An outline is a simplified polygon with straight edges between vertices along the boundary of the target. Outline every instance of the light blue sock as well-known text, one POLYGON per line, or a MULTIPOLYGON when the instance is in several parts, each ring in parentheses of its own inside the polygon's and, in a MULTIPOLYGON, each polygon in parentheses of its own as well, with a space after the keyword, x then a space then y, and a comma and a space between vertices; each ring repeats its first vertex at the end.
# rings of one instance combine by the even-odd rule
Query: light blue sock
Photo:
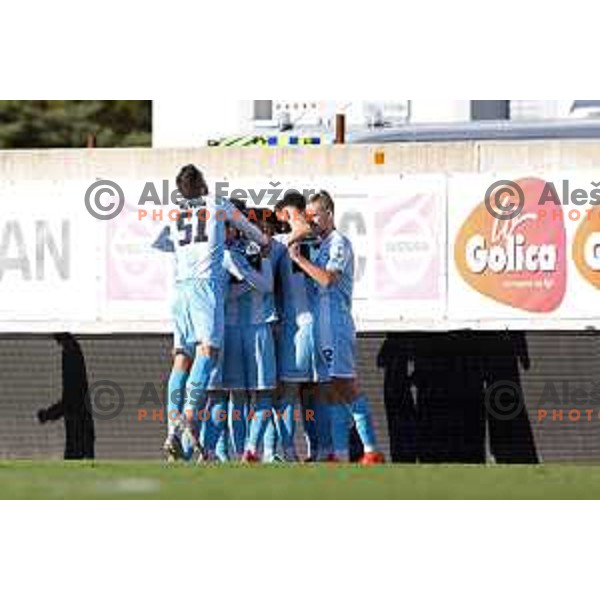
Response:
POLYGON ((316 410, 315 403, 311 401, 303 403, 302 413, 304 429, 308 450, 308 458, 314 460, 318 460, 319 450, 319 445, 316 415, 316 410))
POLYGON ((352 415, 360 438, 364 448, 365 453, 376 452, 377 448, 377 441, 368 400, 363 394, 353 401, 351 408, 352 415))
MULTIPOLYGON (((206 420, 204 420, 198 423, 199 433, 198 437, 201 448, 204 448, 206 443, 206 435, 207 433, 206 420)), ((206 409, 208 409, 208 405, 207 404, 206 409)))
MULTIPOLYGON (((184 432, 181 438, 181 443, 183 455, 183 460, 188 462, 192 460, 194 452, 194 447, 192 441, 188 435, 184 432)), ((192 425, 197 426, 197 422, 192 425)))
POLYGON ((188 372, 175 369, 173 369, 168 382, 167 399, 167 413, 168 431, 169 435, 174 435, 181 421, 182 411, 185 400, 185 396, 186 384, 189 376, 188 372))
POLYGON ((221 463, 228 463, 230 459, 229 460, 228 443, 228 429, 225 425, 217 443, 215 454, 217 459, 221 463))
MULTIPOLYGON (((183 411, 184 421, 190 425, 194 436, 199 439, 200 434, 199 419, 200 412, 205 410, 206 406, 206 389, 208 385, 211 373, 215 365, 215 359, 211 357, 207 357, 197 354, 190 371, 189 377, 187 381, 185 401, 183 411)), ((185 459, 190 460, 193 453, 193 447, 187 434, 182 441, 185 459)))
POLYGON ((339 460, 345 461, 349 461, 349 452, 350 430, 351 414, 349 405, 344 404, 332 404, 330 407, 331 423, 331 433, 334 453, 339 460))
POLYGON ((218 394, 212 394, 209 402, 208 409, 210 415, 205 424, 205 434, 203 448, 208 457, 214 457, 218 441, 225 429, 227 414, 227 402, 225 394, 220 393, 218 394))
POLYGON ((195 413, 196 418, 198 412, 204 409, 206 402, 206 389, 208 385, 211 373, 215 365, 215 359, 212 357, 207 357, 197 354, 192 366, 187 383, 187 390, 184 408, 184 413, 187 418, 189 413, 195 413))
POLYGON ((322 460, 326 459, 329 455, 333 453, 333 447, 331 427, 331 404, 317 400, 315 403, 315 411, 316 427, 318 439, 318 458, 322 460))
POLYGON ((271 419, 272 415, 273 397, 271 393, 265 392, 260 392, 258 397, 253 406, 253 415, 249 422, 249 429, 246 450, 256 454, 263 441, 265 432, 268 424, 271 419))
POLYGON ((263 461, 267 463, 273 462, 277 452, 278 434, 274 418, 271 418, 268 423, 264 434, 263 445, 263 461))
POLYGON ((242 395, 234 392, 233 397, 229 404, 229 423, 231 447, 234 456, 238 459, 242 457, 246 447, 247 429, 247 415, 248 404, 246 400, 246 393, 242 395))
POLYGON ((295 455, 295 448, 294 444, 295 434, 295 421, 294 416, 295 398, 284 396, 279 403, 277 403, 273 409, 277 430, 285 457, 288 460, 293 459, 295 455))
MULTIPOLYGON (((198 416, 199 412, 203 411, 205 407, 202 407, 199 411, 195 410, 193 418, 190 422, 192 426, 194 435, 196 436, 201 448, 203 447, 206 433, 205 421, 199 421, 198 416)), ((183 460, 188 462, 192 460, 195 448, 192 440, 189 435, 189 431, 185 430, 181 438, 181 442, 183 454, 183 460)))

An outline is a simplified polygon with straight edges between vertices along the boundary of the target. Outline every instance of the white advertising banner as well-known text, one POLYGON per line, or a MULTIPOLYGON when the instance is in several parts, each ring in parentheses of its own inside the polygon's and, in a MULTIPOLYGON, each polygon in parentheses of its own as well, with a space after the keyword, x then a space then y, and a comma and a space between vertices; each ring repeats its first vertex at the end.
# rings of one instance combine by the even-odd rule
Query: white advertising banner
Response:
POLYGON ((103 263, 101 296, 103 300, 100 317, 103 323, 114 323, 117 329, 138 322, 141 330, 148 330, 144 323, 156 323, 158 330, 167 330, 170 316, 170 296, 173 278, 173 256, 155 250, 151 247, 163 228, 170 224, 170 212, 177 213, 177 205, 170 204, 169 193, 163 193, 163 181, 157 180, 148 182, 136 181, 118 182, 125 196, 125 204, 121 213, 115 218, 104 222, 102 238, 104 259, 103 263), (142 197, 146 202, 139 204, 142 197))
POLYGON ((31 329, 53 331, 66 321, 76 327, 93 324, 99 316, 98 266, 104 259, 99 253, 100 223, 90 217, 84 206, 83 195, 89 183, 79 182, 3 182, 0 186, 0 320, 2 330, 29 331, 20 323, 31 323, 31 329))
MULTIPOLYGON (((3 217, 0 223, 0 274, 1 278, 0 329, 6 331, 52 332, 64 329, 77 332, 107 333, 122 332, 170 332, 170 292, 172 288, 172 256, 152 250, 152 244, 176 210, 174 182, 157 179, 148 181, 44 182, 18 182, 2 188, 3 217)), ((336 200, 338 226, 353 242, 356 260, 356 273, 354 310, 359 331, 376 331, 443 321, 446 307, 445 177, 386 177, 264 180, 260 179, 220 182, 215 190, 246 200, 249 206, 273 207, 286 191, 328 189, 336 200)))
MULTIPOLYGON (((583 329, 600 325, 600 184, 591 172, 577 171, 568 173, 523 173, 349 177, 304 177, 258 178, 213 182, 216 192, 246 201, 249 207, 271 208, 292 188, 304 193, 326 188, 336 200, 336 225, 353 243, 355 258, 354 313, 359 331, 440 331, 458 329, 583 329)), ((163 333, 171 331, 170 300, 173 277, 173 256, 152 249, 153 242, 177 212, 174 181, 155 180, 1 182, 0 191, 0 332, 163 333)))
POLYGON ((600 230, 600 182, 595 186, 592 172, 538 174, 508 173, 493 175, 456 176, 449 179, 448 213, 449 235, 449 277, 448 320, 468 326, 479 325, 506 328, 575 328, 595 326, 600 315, 598 296, 600 245, 598 234, 600 230), (496 200, 515 206, 504 214, 496 200))

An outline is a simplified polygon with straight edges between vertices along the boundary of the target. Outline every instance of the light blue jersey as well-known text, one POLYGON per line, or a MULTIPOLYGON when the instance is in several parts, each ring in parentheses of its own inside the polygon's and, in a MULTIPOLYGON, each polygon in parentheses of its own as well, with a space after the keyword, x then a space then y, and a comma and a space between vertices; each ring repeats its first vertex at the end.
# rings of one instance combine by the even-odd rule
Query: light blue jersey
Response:
POLYGON ((225 244, 225 222, 227 221, 257 243, 265 243, 265 237, 259 229, 253 225, 225 198, 206 197, 201 199, 188 201, 181 207, 179 220, 166 227, 153 245, 155 249, 175 254, 175 290, 172 308, 176 350, 193 357, 197 344, 204 343, 219 349, 223 342, 224 310, 224 286, 226 275, 224 262, 225 244))
MULTIPOLYGON (((324 370, 324 360, 318 351, 315 343, 313 310, 311 304, 312 281, 290 258, 287 244, 290 235, 279 235, 274 238, 273 248, 278 306, 282 322, 277 341, 279 376, 280 381, 293 383, 314 382, 320 379, 324 370)), ((320 242, 316 239, 307 239, 300 243, 300 251, 308 260, 315 257, 320 242)))
POLYGON ((318 346, 327 363, 329 378, 355 378, 356 333, 352 313, 352 300, 354 276, 354 256, 351 242, 335 229, 322 243, 314 262, 320 268, 338 274, 338 280, 328 287, 322 286, 313 281, 313 306, 317 323, 315 327, 318 346))
MULTIPOLYGON (((295 324, 299 326, 312 323, 313 319, 310 302, 310 294, 311 286, 310 279, 305 274, 290 258, 287 245, 289 235, 284 234, 275 236, 273 243, 274 268, 277 284, 279 313, 282 321, 287 324, 295 324)), ((300 244, 301 252, 310 259, 311 250, 316 246, 316 241, 306 240, 300 244)))
POLYGON ((264 243, 264 235, 235 208, 228 199, 209 196, 205 198, 186 202, 181 208, 179 220, 170 224, 161 235, 153 247, 165 251, 175 252, 176 264, 175 278, 176 282, 195 280, 205 280, 222 281, 224 274, 225 222, 229 223, 257 244, 264 243))
POLYGON ((329 287, 324 287, 314 283, 314 289, 317 295, 316 301, 320 314, 333 321, 342 319, 352 319, 352 299, 354 280, 354 255, 351 242, 337 230, 333 230, 329 236, 322 242, 315 259, 315 264, 325 270, 338 273, 339 277, 338 281, 329 287))
POLYGON ((270 258, 262 258, 258 266, 260 255, 252 246, 248 254, 248 244, 244 242, 235 242, 226 249, 224 256, 224 263, 229 276, 226 286, 225 305, 225 343, 218 369, 213 375, 210 389, 243 390, 270 390, 276 386, 276 363, 271 324, 276 318, 273 289, 273 276, 270 258))
POLYGON ((226 326, 238 326, 255 325, 275 322, 277 318, 275 306, 273 274, 271 258, 260 258, 260 249, 244 243, 236 243, 227 252, 228 256, 226 260, 239 267, 239 274, 234 274, 232 270, 228 269, 234 278, 234 281, 230 281, 226 298, 225 321, 226 326), (249 257, 256 261, 256 269, 250 262, 249 257))

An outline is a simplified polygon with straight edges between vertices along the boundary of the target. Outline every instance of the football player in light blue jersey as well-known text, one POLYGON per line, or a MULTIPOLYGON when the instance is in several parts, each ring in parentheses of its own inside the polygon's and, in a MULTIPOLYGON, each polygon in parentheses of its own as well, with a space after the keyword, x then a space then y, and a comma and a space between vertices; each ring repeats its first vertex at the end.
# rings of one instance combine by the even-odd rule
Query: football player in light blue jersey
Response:
MULTIPOLYGON (((236 240, 230 240, 226 254, 237 267, 239 272, 230 271, 232 275, 225 303, 225 336, 223 357, 219 364, 219 375, 220 385, 227 395, 231 394, 229 416, 232 454, 237 458, 249 462, 258 462, 260 449, 263 442, 266 429, 272 418, 273 391, 276 387, 276 364, 272 330, 272 324, 276 319, 273 284, 273 276, 269 250, 262 251, 256 244, 241 237, 236 240)), ((211 380, 211 388, 216 385, 211 380)))
MULTIPOLYGON (((269 424, 273 422, 273 407, 277 385, 277 367, 275 345, 273 328, 278 319, 275 302, 273 267, 274 252, 272 246, 268 249, 263 249, 262 253, 258 253, 258 248, 254 249, 254 265, 270 282, 270 288, 261 290, 256 288, 245 296, 241 296, 238 304, 239 332, 243 345, 243 353, 240 357, 245 373, 246 389, 252 400, 246 444, 243 460, 251 463, 259 461, 260 449, 264 448, 265 436, 269 424), (245 310, 243 301, 249 305, 245 310)), ((273 231, 269 217, 272 213, 267 210, 254 210, 258 218, 258 223, 265 235, 270 239, 273 231)), ((238 383, 241 379, 238 371, 238 383)))
MULTIPOLYGON (((280 386, 280 397, 275 413, 277 428, 285 461, 297 461, 294 443, 297 408, 301 406, 301 387, 318 382, 323 376, 325 364, 316 346, 314 338, 314 320, 310 298, 311 280, 290 258, 288 247, 291 236, 298 232, 296 226, 293 233, 276 235, 272 244, 275 267, 277 298, 281 320, 277 337, 277 351, 280 386)), ((303 419, 307 440, 309 460, 326 459, 331 450, 329 438, 327 413, 312 404, 304 406, 303 419)), ((289 224, 305 213, 306 199, 302 194, 290 191, 276 207, 276 212, 281 220, 289 224)), ((317 250, 319 240, 310 234, 312 230, 306 225, 305 236, 299 244, 301 253, 308 258, 317 250)))
POLYGON ((313 281, 313 313, 315 317, 317 343, 327 363, 327 391, 332 402, 330 406, 332 442, 336 460, 349 460, 349 437, 351 421, 353 419, 364 448, 363 464, 376 464, 384 462, 384 457, 378 452, 373 424, 367 398, 360 392, 356 371, 356 333, 352 313, 352 298, 354 278, 354 257, 351 242, 335 229, 335 205, 328 192, 320 192, 310 199, 306 214, 321 238, 321 246, 313 261, 305 257, 297 244, 290 248, 290 257, 313 281))
POLYGON ((183 199, 179 220, 165 229, 155 244, 155 248, 175 252, 175 292, 172 310, 174 323, 174 363, 168 385, 168 436, 163 449, 168 460, 176 460, 183 457, 180 426, 182 421, 193 446, 197 446, 197 414, 205 402, 207 384, 223 343, 224 329, 224 299, 223 288, 225 280, 224 257, 225 225, 226 220, 258 244, 268 247, 270 241, 227 200, 210 196, 203 174, 192 164, 182 169, 177 178, 177 187, 183 199))
MULTIPOLYGON (((240 340, 247 337, 243 334, 238 336, 237 332, 243 322, 259 321, 263 318, 274 313, 272 297, 273 291, 273 279, 271 270, 267 264, 258 264, 260 250, 251 243, 240 240, 236 231, 228 225, 224 265, 229 275, 226 279, 225 294, 225 337, 224 346, 217 367, 212 373, 208 388, 208 418, 205 423, 202 459, 210 462, 214 460, 218 444, 223 442, 223 436, 226 432, 228 419, 231 438, 225 445, 231 447, 233 455, 241 460, 246 446, 248 391, 241 386, 246 385, 246 373, 251 373, 240 360, 249 360, 240 346, 240 340), (265 307, 262 313, 257 301, 261 297, 265 299, 265 307), (228 411, 228 401, 231 395, 231 401, 228 411)), ((223 461, 226 452, 221 448, 219 460, 223 461)))

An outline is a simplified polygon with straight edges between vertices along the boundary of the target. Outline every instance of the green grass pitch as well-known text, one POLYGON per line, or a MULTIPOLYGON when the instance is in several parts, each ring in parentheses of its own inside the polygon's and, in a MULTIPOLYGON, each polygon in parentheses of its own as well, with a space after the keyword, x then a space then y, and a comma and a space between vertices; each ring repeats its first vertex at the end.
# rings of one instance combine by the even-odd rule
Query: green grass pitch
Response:
POLYGON ((600 499, 600 467, 596 466, 400 466, 365 467, 328 465, 216 466, 165 465, 153 462, 111 462, 81 463, 6 461, 0 463, 0 499, 320 499, 600 499))

